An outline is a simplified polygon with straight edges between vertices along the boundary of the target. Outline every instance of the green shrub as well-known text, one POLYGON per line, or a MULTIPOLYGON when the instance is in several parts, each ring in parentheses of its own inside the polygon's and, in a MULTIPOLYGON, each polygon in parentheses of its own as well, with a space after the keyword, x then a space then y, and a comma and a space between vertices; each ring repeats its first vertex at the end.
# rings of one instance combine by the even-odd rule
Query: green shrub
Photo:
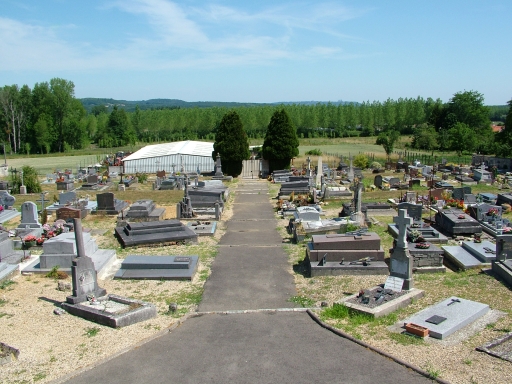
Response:
POLYGON ((312 149, 308 151, 305 154, 305 155, 320 156, 322 155, 322 151, 319 149, 312 149))

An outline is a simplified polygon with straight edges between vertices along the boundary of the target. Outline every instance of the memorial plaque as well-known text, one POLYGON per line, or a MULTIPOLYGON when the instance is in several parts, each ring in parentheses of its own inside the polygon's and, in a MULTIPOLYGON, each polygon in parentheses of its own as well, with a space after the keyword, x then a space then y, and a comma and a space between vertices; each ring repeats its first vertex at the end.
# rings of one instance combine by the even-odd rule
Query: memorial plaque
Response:
POLYGON ((81 219, 82 217, 82 211, 79 209, 72 208, 68 207, 62 207, 64 208, 60 208, 56 211, 56 215, 57 219, 68 221, 70 219, 81 219))
POLYGON ((403 287, 404 279, 397 277, 392 276, 388 276, 385 283, 384 288, 385 289, 389 289, 396 292, 401 292, 403 287))
POLYGON ((191 260, 191 258, 189 257, 175 257, 174 260, 174 262, 190 262, 191 260))
POLYGON ((437 325, 441 323, 447 319, 448 318, 437 315, 434 315, 425 320, 426 322, 431 323, 437 325))

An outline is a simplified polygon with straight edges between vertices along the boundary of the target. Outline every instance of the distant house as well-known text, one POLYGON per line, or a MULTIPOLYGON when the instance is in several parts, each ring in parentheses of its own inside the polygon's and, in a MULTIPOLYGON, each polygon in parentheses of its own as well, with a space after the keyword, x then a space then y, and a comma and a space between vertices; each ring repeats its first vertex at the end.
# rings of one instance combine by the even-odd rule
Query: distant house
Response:
POLYGON ((494 133, 497 133, 502 131, 505 127, 506 126, 492 125, 491 127, 494 133))

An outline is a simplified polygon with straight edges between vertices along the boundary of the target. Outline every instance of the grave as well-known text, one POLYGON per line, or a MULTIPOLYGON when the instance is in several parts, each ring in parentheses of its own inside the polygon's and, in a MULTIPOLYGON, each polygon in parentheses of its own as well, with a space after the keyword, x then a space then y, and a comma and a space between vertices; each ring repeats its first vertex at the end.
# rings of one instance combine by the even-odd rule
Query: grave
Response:
POLYGON ((488 305, 453 296, 421 311, 401 322, 405 324, 413 324, 428 328, 430 337, 442 340, 446 338, 455 332, 472 323, 487 313, 490 309, 488 305))
POLYGON ((122 212, 119 218, 122 220, 126 220, 132 222, 141 222, 158 221, 162 219, 165 214, 165 208, 157 208, 155 203, 151 200, 139 200, 135 202, 131 205, 126 213, 122 212))
MULTIPOLYGON (((502 206, 500 205, 504 204, 508 204, 512 206, 512 194, 508 193, 500 193, 495 197, 496 203, 496 205, 502 206)), ((488 200, 492 200, 492 197, 488 195, 486 199, 484 195, 485 194, 481 194, 484 201, 488 200)))
POLYGON ((435 216, 435 222, 440 229, 446 233, 452 236, 465 235, 478 234, 482 232, 482 228, 478 221, 473 218, 460 209, 442 209, 437 212, 435 216))
POLYGON ((95 190, 99 188, 100 178, 97 174, 88 175, 86 180, 87 181, 82 184, 80 189, 85 190, 95 190))
POLYGON ((96 194, 97 202, 97 209, 92 213, 111 215, 117 215, 124 211, 127 207, 128 209, 129 203, 123 200, 115 199, 114 194, 110 192, 105 193, 96 194))
MULTIPOLYGON (((70 272, 74 259, 77 255, 75 232, 67 232, 46 240, 43 244, 43 252, 38 259, 33 262, 23 269, 23 272, 46 273, 58 265, 60 271, 70 272)), ((82 234, 85 255, 93 261, 94 269, 100 276, 107 271, 116 259, 116 251, 109 249, 99 249, 95 240, 88 231, 82 234)), ((76 222, 77 218, 72 221, 76 222)))
POLYGON ((473 206, 477 204, 477 199, 475 195, 473 194, 465 194, 463 200, 464 198, 464 204, 469 207, 473 206))
POLYGON ((490 172, 486 170, 482 167, 483 168, 475 168, 473 171, 473 179, 476 180, 479 184, 482 183, 490 183, 492 180, 492 176, 490 172))
POLYGON ((413 272, 418 273, 446 272, 446 268, 443 264, 443 260, 444 250, 433 244, 427 243, 429 248, 422 248, 418 243, 414 243, 408 242, 408 248, 409 252, 413 258, 413 272))
POLYGON ((136 245, 160 243, 171 243, 180 244, 193 242, 197 242, 197 234, 191 229, 184 225, 178 220, 164 220, 162 221, 156 221, 132 223, 128 222, 125 226, 115 227, 115 236, 123 247, 136 246, 136 245))
POLYGON ((37 237, 41 236, 42 230, 42 225, 39 221, 37 208, 36 204, 30 201, 26 201, 21 206, 21 221, 17 228, 19 233, 23 236, 30 234, 32 234, 37 237))
POLYGON ((392 251, 390 260, 389 275, 384 286, 375 287, 368 290, 363 290, 358 294, 347 297, 341 302, 352 310, 375 317, 383 316, 408 305, 414 300, 423 296, 424 291, 413 288, 413 260, 411 255, 407 246, 406 231, 407 226, 412 223, 412 218, 408 217, 405 209, 400 209, 398 217, 393 218, 398 227, 399 233, 395 246, 392 251), (372 296, 374 300, 370 300, 372 296))
POLYGON ((381 239, 376 233, 360 231, 352 233, 325 235, 312 235, 312 241, 307 244, 306 253, 306 261, 310 276, 339 275, 388 274, 388 267, 384 260, 384 251, 381 246, 381 239))
MULTIPOLYGON (((414 242, 414 238, 421 236, 425 241, 429 243, 440 244, 444 244, 448 243, 448 238, 433 227, 430 224, 422 222, 416 222, 407 227, 407 238, 412 242, 414 242)), ((399 232, 397 226, 393 222, 388 225, 388 231, 392 236, 396 238, 399 232)))
POLYGON ((152 304, 130 298, 126 298, 111 294, 107 295, 106 290, 98 286, 97 277, 92 260, 86 256, 83 243, 81 221, 75 218, 74 223, 76 234, 75 239, 76 243, 77 257, 73 259, 72 271, 71 272, 72 278, 73 294, 66 298, 66 302, 61 305, 63 309, 72 314, 97 323, 116 328, 126 326, 155 317, 157 313, 156 307, 152 304))
POLYGON ((18 264, 8 264, 10 263, 0 261, 0 283, 4 281, 12 279, 12 278, 18 274, 19 274, 19 269, 18 264))
POLYGON ((473 185, 475 185, 479 183, 474 179, 468 176, 461 174, 462 175, 456 175, 454 179, 462 184, 473 185))
POLYGON ((58 202, 48 206, 45 209, 50 213, 56 212, 59 208, 68 207, 78 209, 85 210, 87 214, 93 210, 97 208, 97 202, 93 201, 89 201, 89 198, 83 199, 79 199, 75 191, 68 191, 59 193, 58 198, 58 202))
POLYGON ((512 235, 508 234, 509 235, 500 235, 496 236, 496 259, 492 261, 492 270, 494 274, 498 276, 510 287, 512 287, 512 235))
POLYGON ((402 289, 409 290, 413 288, 413 279, 412 274, 413 264, 413 260, 410 254, 407 243, 407 227, 412 224, 413 220, 412 218, 408 217, 407 213, 405 209, 398 210, 399 216, 393 218, 393 220, 397 225, 398 231, 398 235, 395 242, 394 247, 390 252, 390 276, 396 277, 404 280, 402 289))
POLYGON ((510 332, 495 339, 490 342, 476 348, 477 351, 484 352, 492 356, 500 358, 507 361, 512 362, 512 333, 510 332))
POLYGON ((0 231, 0 262, 14 265, 19 263, 21 261, 26 257, 30 256, 30 252, 27 250, 14 250, 14 244, 13 240, 9 237, 9 233, 6 231, 0 231))
POLYGON ((0 190, 0 225, 20 215, 20 212, 13 208, 15 201, 16 200, 14 196, 10 195, 8 191, 4 190, 0 190))
POLYGON ((447 190, 453 190, 454 186, 451 184, 445 181, 439 181, 434 184, 435 188, 447 190))
POLYGON ((74 179, 72 176, 71 178, 69 174, 59 174, 59 176, 56 180, 57 190, 69 191, 74 189, 74 179))
POLYGON ((220 154, 218 152, 217 154, 215 163, 215 167, 214 174, 211 179, 232 181, 232 176, 224 176, 222 169, 220 154))
POLYGON ((192 280, 197 269, 199 256, 151 256, 129 255, 123 261, 120 268, 116 273, 114 279, 133 279, 166 280, 192 280))
POLYGON ((445 263, 454 270, 464 270, 472 268, 479 268, 483 266, 489 265, 492 261, 496 259, 496 245, 486 240, 480 242, 470 241, 463 241, 461 246, 443 246, 445 263))
POLYGON ((452 198, 455 199, 460 200, 464 200, 464 196, 467 194, 471 194, 471 187, 457 187, 452 189, 452 198))
POLYGON ((192 222, 187 223, 187 226, 191 229, 199 236, 212 236, 215 234, 217 223, 216 221, 198 221, 200 220, 192 222))

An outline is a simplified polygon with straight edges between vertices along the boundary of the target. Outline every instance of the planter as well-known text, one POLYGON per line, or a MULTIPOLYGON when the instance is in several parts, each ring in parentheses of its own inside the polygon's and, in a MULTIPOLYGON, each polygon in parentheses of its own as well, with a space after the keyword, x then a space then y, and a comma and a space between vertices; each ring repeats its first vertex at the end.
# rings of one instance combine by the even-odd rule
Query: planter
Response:
POLYGON ((429 332, 429 329, 425 327, 413 323, 409 323, 405 325, 405 327, 406 331, 417 336, 424 337, 428 336, 429 332))
POLYGON ((36 245, 36 241, 24 241, 22 244, 22 248, 24 249, 28 249, 35 246, 36 245))

